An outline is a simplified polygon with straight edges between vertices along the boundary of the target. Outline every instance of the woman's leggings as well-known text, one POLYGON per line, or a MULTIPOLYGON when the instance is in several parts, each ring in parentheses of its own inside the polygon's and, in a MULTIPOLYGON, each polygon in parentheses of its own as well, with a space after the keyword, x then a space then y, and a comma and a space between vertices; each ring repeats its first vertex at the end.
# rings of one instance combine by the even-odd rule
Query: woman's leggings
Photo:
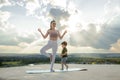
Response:
POLYGON ((49 40, 47 44, 47 45, 44 46, 40 51, 41 54, 46 56, 49 57, 50 57, 50 54, 46 52, 48 49, 52 49, 52 53, 51 56, 52 54, 52 59, 50 69, 51 71, 53 68, 53 67, 55 60, 57 50, 58 46, 57 41, 55 41, 49 40))

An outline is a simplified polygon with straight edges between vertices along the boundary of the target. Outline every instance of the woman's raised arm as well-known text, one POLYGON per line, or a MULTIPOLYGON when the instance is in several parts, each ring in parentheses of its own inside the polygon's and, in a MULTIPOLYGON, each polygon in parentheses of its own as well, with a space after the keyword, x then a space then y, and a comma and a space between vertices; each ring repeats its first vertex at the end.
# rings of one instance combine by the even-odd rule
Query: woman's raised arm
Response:
POLYGON ((58 30, 59 35, 59 38, 62 39, 67 32, 67 31, 66 29, 62 35, 59 33, 59 32, 58 30))
POLYGON ((47 37, 49 33, 48 31, 50 30, 47 31, 45 35, 43 34, 40 28, 38 28, 38 30, 41 34, 44 39, 47 38, 47 37))

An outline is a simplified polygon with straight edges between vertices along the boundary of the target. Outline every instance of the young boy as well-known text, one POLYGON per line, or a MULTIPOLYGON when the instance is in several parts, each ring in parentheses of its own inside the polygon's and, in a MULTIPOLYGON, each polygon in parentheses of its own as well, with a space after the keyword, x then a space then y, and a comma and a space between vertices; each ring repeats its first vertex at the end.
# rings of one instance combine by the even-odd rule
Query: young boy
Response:
POLYGON ((67 58, 68 57, 67 54, 67 50, 66 45, 67 47, 67 42, 65 41, 61 43, 63 50, 62 48, 61 57, 61 68, 62 66, 61 70, 64 70, 64 64, 66 67, 66 69, 68 69, 68 65, 66 64, 67 58))

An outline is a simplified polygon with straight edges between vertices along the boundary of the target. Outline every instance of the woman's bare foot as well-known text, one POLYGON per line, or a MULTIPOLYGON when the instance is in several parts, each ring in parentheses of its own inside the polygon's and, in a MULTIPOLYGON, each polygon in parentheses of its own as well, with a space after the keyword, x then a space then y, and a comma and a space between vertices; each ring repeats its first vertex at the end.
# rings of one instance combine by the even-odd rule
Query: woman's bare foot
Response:
POLYGON ((50 72, 55 72, 55 70, 51 69, 50 72))

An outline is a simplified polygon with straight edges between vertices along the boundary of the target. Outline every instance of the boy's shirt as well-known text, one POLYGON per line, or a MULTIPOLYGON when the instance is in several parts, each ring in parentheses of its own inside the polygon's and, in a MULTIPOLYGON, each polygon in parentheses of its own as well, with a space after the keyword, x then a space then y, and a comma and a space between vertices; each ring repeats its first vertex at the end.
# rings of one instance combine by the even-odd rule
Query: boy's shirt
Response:
POLYGON ((67 57, 67 48, 66 47, 64 48, 63 49, 61 54, 66 54, 61 56, 63 57, 67 57))

